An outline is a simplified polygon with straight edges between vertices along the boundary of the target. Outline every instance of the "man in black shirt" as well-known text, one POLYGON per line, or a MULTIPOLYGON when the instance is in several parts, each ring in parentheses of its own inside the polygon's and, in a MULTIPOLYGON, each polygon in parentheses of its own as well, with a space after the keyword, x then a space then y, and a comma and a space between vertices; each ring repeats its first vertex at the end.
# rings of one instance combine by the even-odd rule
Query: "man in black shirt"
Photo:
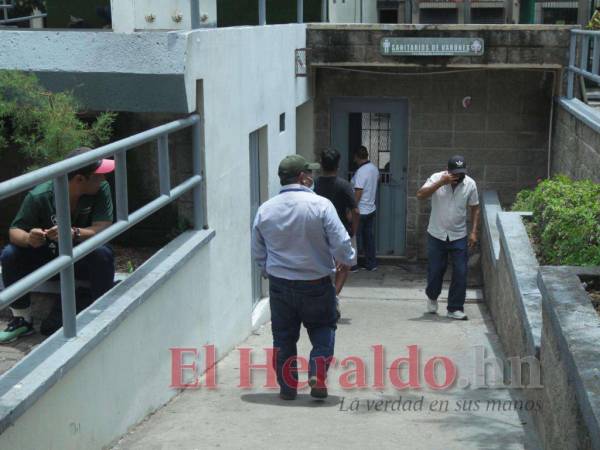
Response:
MULTIPOLYGON (((349 182, 337 176, 340 157, 339 151, 333 149, 326 149, 321 156, 321 163, 322 173, 315 185, 315 192, 320 195, 330 200, 333 204, 341 221, 346 228, 350 236, 354 240, 358 227, 360 215, 352 186, 349 182)), ((348 276, 349 267, 343 266, 338 266, 335 279, 336 295, 339 295, 348 276)), ((356 245, 352 244, 356 249, 356 245)))

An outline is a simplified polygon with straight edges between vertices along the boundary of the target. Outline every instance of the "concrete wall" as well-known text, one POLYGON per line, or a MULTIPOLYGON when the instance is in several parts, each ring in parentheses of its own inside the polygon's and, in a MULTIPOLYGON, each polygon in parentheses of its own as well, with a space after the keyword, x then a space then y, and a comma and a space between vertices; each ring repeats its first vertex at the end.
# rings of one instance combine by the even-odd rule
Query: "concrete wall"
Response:
MULTIPOLYGON (((483 198, 482 263, 486 300, 506 356, 536 357, 541 371, 541 388, 526 388, 523 392, 527 399, 543 406, 531 416, 545 448, 555 450, 600 448, 600 384, 597 377, 597 343, 599 338, 600 321, 577 275, 600 276, 600 269, 591 268, 539 267, 522 221, 521 213, 501 212, 495 192, 485 192, 483 198)), ((525 387, 530 384, 529 371, 523 371, 521 381, 525 387)))
MULTIPOLYGON (((523 213, 511 212, 502 212, 496 191, 486 191, 482 197, 482 268, 485 298, 504 352, 506 357, 535 358, 539 360, 542 328, 541 295, 537 286, 537 274, 539 266, 523 223, 523 213)), ((526 398, 546 409, 542 389, 528 387, 523 392, 526 398)), ((540 436, 544 435, 546 426, 541 413, 535 412, 532 416, 540 436)), ((524 370, 522 365, 521 384, 526 387, 535 381, 530 378, 531 374, 530 370, 524 370)))
POLYGON ((297 153, 303 156, 307 159, 314 159, 315 155, 314 148, 314 104, 311 99, 297 108, 296 125, 296 145, 297 153))
POLYGON ((564 174, 575 179, 589 179, 595 182, 600 183, 600 134, 578 119, 567 111, 557 103, 555 107, 554 124, 552 140, 552 159, 551 166, 552 174, 564 174))
POLYGON ((363 65, 371 65, 382 64, 400 66, 412 65, 417 66, 430 66, 499 65, 517 65, 533 67, 559 68, 567 64, 570 26, 514 25, 395 25, 388 24, 378 25, 342 25, 310 24, 308 30, 308 43, 311 50, 311 64, 342 64, 357 63, 363 65), (485 43, 485 53, 481 56, 441 56, 437 57, 403 56, 385 56, 380 53, 380 40, 385 37, 476 37, 483 38, 485 43))
POLYGON ((496 192, 487 191, 483 194, 482 237, 482 269, 487 303, 505 352, 508 356, 535 356, 539 354, 541 330, 541 295, 537 286, 537 273, 539 266, 523 222, 522 212, 501 212, 496 192))
POLYGON ((231 289, 225 290, 213 282, 219 277, 211 257, 209 233, 204 231, 184 234, 146 263, 128 280, 111 291, 78 317, 79 337, 66 342, 60 333, 53 335, 1 378, 0 385, 0 402, 1 422, 0 449, 101 449, 126 432, 128 428, 165 403, 179 391, 171 388, 171 363, 169 347, 199 347, 208 343, 216 344, 220 358, 250 332, 250 302, 240 299, 231 289), (29 407, 25 406, 40 388, 43 392, 29 407), (220 312, 228 308, 228 321, 222 321, 220 312), (6 386, 11 376, 18 384, 11 389, 6 386), (234 303, 241 316, 225 306, 234 303))
POLYGON ((544 381, 542 418, 545 432, 542 436, 546 449, 600 449, 600 383, 597 376, 598 364, 597 342, 600 338, 600 321, 587 293, 582 288, 579 276, 600 277, 600 268, 560 267, 542 267, 539 272, 538 283, 543 296, 543 324, 541 358, 544 381))
POLYGON ((417 202, 416 192, 431 174, 444 169, 448 158, 457 153, 465 156, 470 174, 478 184, 480 192, 487 189, 498 190, 502 204, 510 204, 521 189, 534 185, 536 176, 545 176, 547 169, 548 126, 553 77, 542 72, 527 71, 483 71, 414 76, 390 75, 375 73, 359 73, 322 69, 316 74, 315 120, 315 149, 316 155, 330 144, 330 103, 332 98, 347 96, 364 96, 409 99, 409 123, 407 203, 407 256, 422 258, 426 256, 426 231, 430 208, 430 201, 417 202), (468 95, 473 99, 470 108, 462 107, 462 99, 468 95))
MULTIPOLYGON (((131 33, 137 30, 191 30, 191 0, 111 0, 112 24, 113 31, 120 33, 131 33), (173 18, 181 13, 181 22, 176 22, 173 18), (155 16, 153 21, 146 20, 146 16, 155 16)), ((200 22, 202 27, 217 27, 217 13, 216 0, 193 0, 200 2, 200 17, 205 16, 205 19, 200 22)))
POLYGON ((328 0, 329 4, 329 22, 334 23, 361 23, 361 14, 360 9, 362 4, 362 23, 377 23, 378 19, 377 0, 328 0))
POLYGON ((411 25, 357 25, 339 26, 311 24, 308 29, 308 45, 311 49, 310 62, 315 84, 315 154, 330 145, 330 103, 334 97, 374 97, 407 99, 409 104, 409 124, 407 206, 407 256, 425 258, 425 231, 428 222, 429 202, 417 202, 415 193, 431 173, 444 169, 447 159, 453 154, 460 153, 465 156, 480 190, 491 189, 498 191, 502 205, 510 204, 519 190, 534 185, 536 176, 546 176, 548 169, 548 141, 551 104, 559 70, 566 62, 569 28, 492 25, 417 26, 411 25), (479 37, 484 39, 485 51, 481 57, 418 57, 383 56, 378 48, 383 37, 479 37), (471 106, 463 107, 464 97, 471 97, 471 106))
POLYGON ((190 104, 196 104, 197 87, 196 80, 203 80, 203 104, 205 124, 205 147, 207 171, 208 209, 210 225, 228 237, 228 249, 235 240, 236 254, 217 252, 215 255, 226 273, 231 272, 230 258, 245 260, 249 276, 250 201, 249 196, 249 133, 268 125, 268 137, 269 159, 268 164, 269 196, 278 193, 280 188, 277 170, 280 161, 286 154, 296 153, 296 107, 308 101, 308 86, 306 78, 295 78, 294 49, 305 47, 305 25, 280 25, 276 26, 229 28, 195 31, 190 33, 188 44, 189 65, 186 76, 187 90, 190 104), (286 114, 286 131, 279 133, 279 119, 281 112, 286 114))

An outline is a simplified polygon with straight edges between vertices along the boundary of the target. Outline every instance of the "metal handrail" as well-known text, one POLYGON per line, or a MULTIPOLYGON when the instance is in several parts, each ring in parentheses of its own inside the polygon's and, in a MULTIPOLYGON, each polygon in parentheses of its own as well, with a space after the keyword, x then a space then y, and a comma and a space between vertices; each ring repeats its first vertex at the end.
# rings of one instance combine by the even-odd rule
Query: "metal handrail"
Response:
POLYGON ((577 29, 573 29, 570 36, 569 59, 567 81, 567 98, 571 100, 574 96, 574 85, 575 75, 579 75, 586 79, 600 83, 600 77, 599 72, 600 64, 600 31, 577 29), (589 67, 589 53, 590 45, 593 40, 592 66, 590 72, 589 67), (579 62, 577 62, 577 52, 579 48, 580 54, 579 62))
POLYGON ((41 14, 34 15, 28 16, 15 18, 7 19, 1 19, 0 21, 0 25, 12 23, 16 23, 23 22, 38 18, 43 18, 47 17, 47 13, 43 13, 41 14))
POLYGON ((200 151, 201 133, 201 120, 199 115, 193 114, 188 117, 162 125, 40 169, 0 183, 0 200, 26 190, 38 184, 53 179, 59 234, 59 255, 55 258, 0 292, 0 309, 4 308, 37 286, 60 272, 61 298, 63 321, 63 333, 66 338, 73 338, 77 334, 76 323, 74 263, 105 243, 111 240, 150 215, 169 204, 188 191, 193 191, 194 229, 201 229, 207 226, 205 211, 202 204, 203 194, 203 184, 202 163, 200 151), (71 223, 68 186, 68 173, 111 155, 115 158, 116 211, 117 215, 116 222, 96 235, 73 248, 71 236, 71 223), (160 194, 157 198, 132 213, 128 211, 127 185, 126 152, 133 148, 154 140, 157 142, 160 194), (193 175, 177 186, 171 187, 168 147, 168 135, 188 127, 192 127, 193 175))

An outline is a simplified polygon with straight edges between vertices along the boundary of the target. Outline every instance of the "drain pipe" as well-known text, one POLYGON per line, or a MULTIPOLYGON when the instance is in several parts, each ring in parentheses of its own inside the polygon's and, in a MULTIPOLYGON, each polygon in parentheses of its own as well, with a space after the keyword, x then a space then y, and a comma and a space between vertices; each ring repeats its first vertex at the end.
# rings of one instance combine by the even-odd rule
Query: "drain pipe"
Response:
POLYGON ((363 21, 363 0, 360 0, 360 22, 362 25, 363 21))
POLYGON ((553 124, 554 111, 555 105, 556 81, 556 71, 551 71, 553 79, 552 82, 553 88, 552 86, 551 105, 550 112, 548 137, 547 166, 547 179, 549 179, 551 175, 551 168, 552 148, 553 124))

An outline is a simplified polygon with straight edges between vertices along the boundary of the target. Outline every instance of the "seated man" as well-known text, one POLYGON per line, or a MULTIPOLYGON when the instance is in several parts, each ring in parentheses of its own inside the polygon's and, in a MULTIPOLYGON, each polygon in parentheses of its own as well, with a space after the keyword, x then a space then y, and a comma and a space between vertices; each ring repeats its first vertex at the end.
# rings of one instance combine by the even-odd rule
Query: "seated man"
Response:
MULTIPOLYGON (((9 286, 51 260, 58 255, 58 231, 52 179, 37 186, 27 194, 9 230, 9 243, 3 250, 0 256, 4 286, 9 286)), ((68 173, 69 185, 69 196, 71 209, 72 235, 74 245, 95 235, 112 224, 113 218, 113 208, 110 187, 104 176, 114 170, 114 161, 106 159, 68 173)), ((75 277, 89 282, 92 300, 98 298, 112 287, 114 282, 114 257, 111 248, 103 244, 75 264, 75 277)), ((4 331, 0 332, 0 343, 7 343, 34 332, 31 314, 30 296, 27 294, 10 304, 13 317, 4 331)), ((47 319, 43 321, 40 330, 42 334, 49 335, 62 326, 60 304, 57 304, 47 319)), ((68 157, 80 155, 91 149, 83 147, 72 151, 68 157)))

